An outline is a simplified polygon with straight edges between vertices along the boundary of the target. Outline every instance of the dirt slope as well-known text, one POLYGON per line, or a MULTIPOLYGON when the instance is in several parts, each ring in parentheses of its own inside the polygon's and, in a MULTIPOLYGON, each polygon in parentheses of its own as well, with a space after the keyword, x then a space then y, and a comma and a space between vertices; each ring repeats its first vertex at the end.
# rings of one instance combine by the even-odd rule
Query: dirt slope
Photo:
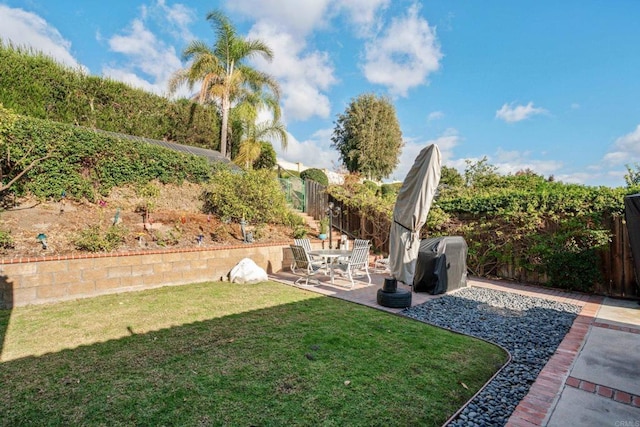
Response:
MULTIPOLYGON (((132 188, 115 189, 109 197, 96 203, 64 201, 60 202, 43 202, 29 198, 16 201, 14 205, 0 213, 0 229, 11 232, 15 248, 3 250, 0 256, 6 258, 27 256, 64 255, 74 253, 87 253, 77 249, 72 241, 81 230, 97 225, 105 229, 115 221, 127 230, 125 240, 117 250, 119 252, 160 248, 208 247, 242 243, 242 233, 238 224, 223 224, 215 217, 202 213, 201 189, 198 185, 186 183, 181 186, 158 184, 160 195, 154 202, 155 206, 147 223, 143 223, 143 216, 135 210, 143 201, 132 188), (41 232, 47 236, 47 249, 43 248, 37 237, 41 232), (197 239, 202 234, 202 242, 199 246, 197 239)), ((287 227, 266 226, 258 229, 251 228, 257 242, 285 241, 291 239, 291 230, 287 227)))

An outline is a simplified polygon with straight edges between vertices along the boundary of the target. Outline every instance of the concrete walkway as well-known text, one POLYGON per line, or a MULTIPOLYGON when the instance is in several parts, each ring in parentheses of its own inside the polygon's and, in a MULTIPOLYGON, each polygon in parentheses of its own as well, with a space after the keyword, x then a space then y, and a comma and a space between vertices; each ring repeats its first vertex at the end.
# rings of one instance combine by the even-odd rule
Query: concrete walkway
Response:
MULTIPOLYGON (((597 426, 640 427, 640 305, 635 301, 606 298, 505 282, 469 278, 468 285, 510 292, 574 304, 582 308, 571 329, 508 421, 508 426, 597 426)), ((350 282, 337 278, 334 284, 329 283, 328 278, 320 276, 320 283, 315 286, 298 286, 302 288, 390 312, 398 312, 402 309, 391 309, 377 305, 376 296, 384 281, 384 274, 372 274, 372 285, 358 280, 355 287, 350 290, 350 282)), ((438 296, 415 292, 412 296, 412 306, 419 305, 438 296)), ((297 277, 289 272, 282 272, 270 278, 284 283, 293 284, 297 277)))

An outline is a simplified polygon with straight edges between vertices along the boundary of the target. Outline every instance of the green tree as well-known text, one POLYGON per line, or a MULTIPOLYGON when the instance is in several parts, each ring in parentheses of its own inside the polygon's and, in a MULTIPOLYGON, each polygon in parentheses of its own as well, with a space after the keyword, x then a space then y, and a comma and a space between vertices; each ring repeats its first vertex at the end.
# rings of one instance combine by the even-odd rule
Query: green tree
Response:
POLYGON ((235 159, 236 163, 248 169, 252 167, 255 161, 259 158, 262 151, 262 146, 266 139, 279 139, 283 148, 286 148, 288 140, 287 134, 283 124, 274 120, 275 121, 257 123, 251 122, 245 123, 245 127, 243 130, 243 139, 240 145, 238 154, 235 159))
POLYGON ((634 188, 640 186, 640 165, 636 162, 633 169, 630 165, 626 165, 627 172, 624 176, 625 181, 628 188, 634 188))
POLYGON ((440 185, 445 185, 449 187, 462 187, 465 183, 464 179, 460 173, 456 169, 452 167, 448 167, 443 165, 441 168, 441 174, 440 185))
POLYGON ((362 94, 352 101, 343 114, 338 115, 332 138, 332 146, 339 151, 341 160, 345 167, 351 172, 357 172, 370 179, 379 180, 388 177, 398 164, 401 150, 403 145, 401 132, 394 107, 389 99, 385 97, 379 97, 373 94, 362 94))
POLYGON ((475 162, 466 159, 466 167, 464 172, 465 186, 477 188, 492 187, 498 186, 498 181, 500 181, 501 177, 496 166, 489 164, 486 156, 475 162))
POLYGON ((255 161, 253 165, 253 169, 267 169, 272 170, 277 164, 277 158, 276 153, 271 143, 263 142, 261 151, 259 157, 255 161))
POLYGON ((221 117, 220 151, 226 158, 228 149, 229 120, 230 112, 234 102, 251 96, 252 93, 271 92, 273 101, 279 99, 279 85, 272 77, 249 66, 245 62, 258 54, 268 60, 273 59, 273 52, 263 41, 247 39, 238 35, 236 30, 227 17, 219 11, 211 11, 206 18, 216 31, 217 39, 211 48, 199 40, 192 41, 183 52, 183 59, 191 62, 189 66, 176 72, 170 81, 169 90, 173 94, 180 85, 186 83, 191 90, 197 82, 201 84, 198 96, 199 103, 215 102, 220 109, 221 117))

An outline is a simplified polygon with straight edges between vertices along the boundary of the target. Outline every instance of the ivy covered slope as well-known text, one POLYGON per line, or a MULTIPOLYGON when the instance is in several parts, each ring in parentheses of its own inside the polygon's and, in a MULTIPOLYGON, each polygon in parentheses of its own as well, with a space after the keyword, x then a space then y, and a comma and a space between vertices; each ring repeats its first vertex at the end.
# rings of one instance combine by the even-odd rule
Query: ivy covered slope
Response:
POLYGON ((164 139, 185 144, 217 149, 219 145, 219 119, 214 109, 185 100, 173 102, 164 97, 158 96, 109 79, 89 75, 80 70, 67 67, 42 54, 5 44, 0 39, 0 75, 2 79, 0 86, 0 104, 20 115, 72 124, 155 139, 164 139))
POLYGON ((145 183, 156 179, 164 183, 179 183, 185 180, 198 183, 208 181, 211 175, 211 167, 205 158, 181 153, 158 146, 114 137, 72 125, 16 115, 0 106, 0 155, 3 159, 1 180, 3 187, 22 173, 9 190, 19 195, 30 193, 40 198, 58 200, 63 193, 68 197, 76 199, 85 198, 93 202, 101 194, 106 195, 114 187, 132 183, 145 183))

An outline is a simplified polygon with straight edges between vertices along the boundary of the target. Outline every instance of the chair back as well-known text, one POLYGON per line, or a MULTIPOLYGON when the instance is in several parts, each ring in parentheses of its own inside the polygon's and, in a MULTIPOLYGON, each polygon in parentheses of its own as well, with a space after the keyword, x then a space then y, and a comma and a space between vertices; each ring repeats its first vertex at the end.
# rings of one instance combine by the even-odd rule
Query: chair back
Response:
POLYGON ((364 267, 368 265, 369 250, 369 246, 360 246, 354 248, 351 255, 349 262, 350 266, 354 268, 360 268, 364 267))
POLYGON ((307 252, 303 246, 297 245, 290 245, 297 268, 298 267, 304 269, 308 269, 311 263, 309 256, 307 252))
POLYGON ((370 247, 370 240, 360 239, 355 239, 354 242, 354 248, 362 247, 363 246, 370 247))
POLYGON ((310 239, 306 238, 302 239, 294 239, 294 245, 300 246, 302 247, 308 252, 312 250, 311 248, 310 239))

